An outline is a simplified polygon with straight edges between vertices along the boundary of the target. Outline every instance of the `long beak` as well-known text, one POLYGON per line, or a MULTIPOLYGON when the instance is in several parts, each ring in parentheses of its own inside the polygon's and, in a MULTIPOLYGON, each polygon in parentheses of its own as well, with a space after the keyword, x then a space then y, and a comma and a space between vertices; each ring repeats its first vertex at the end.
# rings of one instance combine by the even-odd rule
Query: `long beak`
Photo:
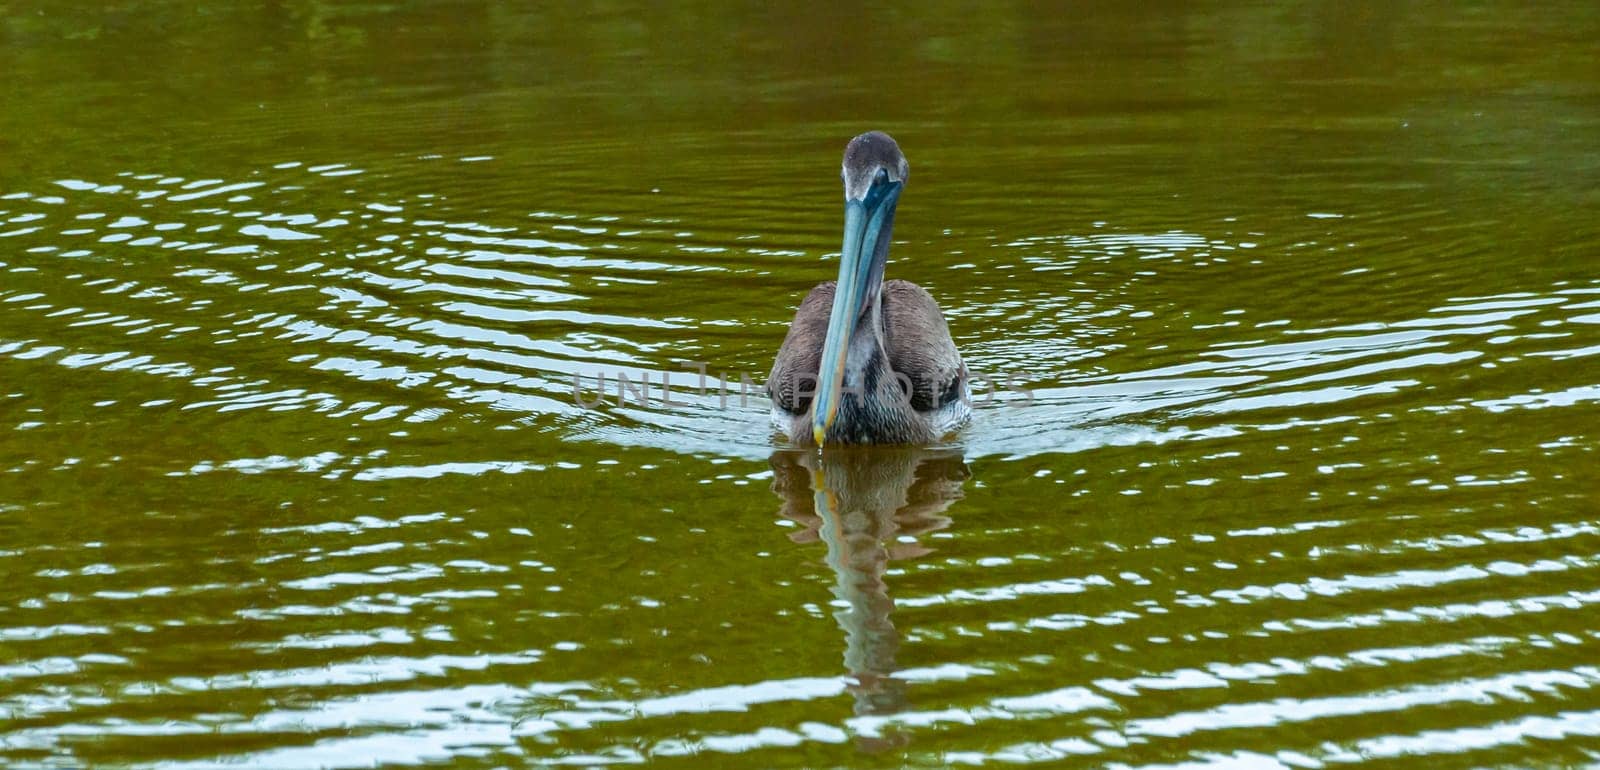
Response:
MULTIPOLYGON (((851 342, 870 305, 880 291, 883 267, 887 255, 888 239, 901 186, 901 182, 879 182, 871 188, 862 200, 847 200, 840 267, 818 375, 813 410, 813 437, 817 446, 823 446, 828 430, 835 420, 843 397, 842 391, 851 342)), ((867 394, 855 393, 859 399, 867 394)))

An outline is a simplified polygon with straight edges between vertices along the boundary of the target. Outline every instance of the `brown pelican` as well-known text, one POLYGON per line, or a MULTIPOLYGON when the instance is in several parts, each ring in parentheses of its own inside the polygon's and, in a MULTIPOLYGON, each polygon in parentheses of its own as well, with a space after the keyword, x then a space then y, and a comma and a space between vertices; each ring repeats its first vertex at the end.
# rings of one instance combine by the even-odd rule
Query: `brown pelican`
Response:
POLYGON ((845 198, 845 222, 838 280, 817 285, 801 302, 766 383, 776 424, 796 443, 914 444, 937 441, 971 415, 966 370, 939 307, 927 291, 909 281, 883 279, 897 202, 910 168, 894 139, 876 130, 853 138, 845 150, 842 168, 845 198))

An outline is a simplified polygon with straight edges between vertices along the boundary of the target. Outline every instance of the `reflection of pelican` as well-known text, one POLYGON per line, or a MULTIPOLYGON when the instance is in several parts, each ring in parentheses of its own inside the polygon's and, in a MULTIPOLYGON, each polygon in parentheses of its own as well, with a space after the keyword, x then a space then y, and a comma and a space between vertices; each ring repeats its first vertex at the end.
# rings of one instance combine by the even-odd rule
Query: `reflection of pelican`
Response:
POLYGON ((906 444, 936 442, 968 417, 970 409, 966 370, 938 306, 927 291, 907 280, 883 281, 897 201, 910 169, 895 140, 880 131, 856 136, 846 148, 842 171, 845 194, 845 223, 838 281, 819 284, 802 300, 767 381, 775 420, 794 442, 833 443, 906 444))
POLYGON ((834 595, 849 605, 834 614, 846 637, 845 666, 856 681, 852 688, 856 714, 885 714, 899 710, 905 703, 905 682, 892 677, 899 636, 890 618, 894 606, 883 577, 890 559, 915 558, 931 551, 923 545, 898 539, 944 529, 951 521, 942 513, 962 495, 962 485, 970 473, 957 452, 904 447, 796 452, 780 450, 770 458, 774 471, 773 490, 784 500, 779 514, 806 527, 790 536, 798 542, 825 541, 828 563, 835 573, 834 595))

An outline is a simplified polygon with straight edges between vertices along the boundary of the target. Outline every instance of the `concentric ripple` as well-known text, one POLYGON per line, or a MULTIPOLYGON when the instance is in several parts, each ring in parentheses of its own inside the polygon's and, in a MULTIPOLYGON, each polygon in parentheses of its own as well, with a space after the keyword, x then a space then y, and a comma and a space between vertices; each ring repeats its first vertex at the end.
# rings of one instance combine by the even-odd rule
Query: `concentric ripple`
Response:
POLYGON ((202 9, 163 1, 0 14, 0 59, 17 96, 0 119, 0 761, 0 765, 291 768, 411 766, 1310 768, 1580 767, 1600 761, 1600 522, 1594 503, 1600 405, 1600 287, 1593 45, 1600 19, 1590 7, 1079 8, 1058 17, 1035 9, 807 7, 694 15, 660 7, 519 9, 503 3, 211 4, 202 9), (788 450, 772 434, 760 385, 799 297, 836 270, 839 149, 866 115, 896 135, 917 169, 898 210, 890 274, 924 284, 941 303, 974 378, 975 420, 945 446, 817 453, 788 450))

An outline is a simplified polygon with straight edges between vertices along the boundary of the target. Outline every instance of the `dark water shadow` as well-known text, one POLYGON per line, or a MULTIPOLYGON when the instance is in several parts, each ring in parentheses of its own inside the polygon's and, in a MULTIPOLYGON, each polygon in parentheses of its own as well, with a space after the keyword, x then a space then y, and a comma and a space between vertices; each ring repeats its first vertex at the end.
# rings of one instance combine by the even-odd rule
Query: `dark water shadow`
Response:
POLYGON ((779 450, 769 458, 774 472, 772 489, 783 501, 778 514, 802 526, 789 535, 797 543, 823 542, 827 549, 826 562, 835 575, 834 596, 846 604, 833 614, 845 636, 844 664, 853 682, 849 687, 856 715, 889 715, 907 707, 907 682, 895 676, 900 636, 892 620, 894 605, 885 577, 890 561, 923 558, 935 550, 916 538, 947 528, 952 522, 946 510, 964 495, 963 486, 971 474, 958 448, 834 448, 824 451, 779 450))

